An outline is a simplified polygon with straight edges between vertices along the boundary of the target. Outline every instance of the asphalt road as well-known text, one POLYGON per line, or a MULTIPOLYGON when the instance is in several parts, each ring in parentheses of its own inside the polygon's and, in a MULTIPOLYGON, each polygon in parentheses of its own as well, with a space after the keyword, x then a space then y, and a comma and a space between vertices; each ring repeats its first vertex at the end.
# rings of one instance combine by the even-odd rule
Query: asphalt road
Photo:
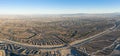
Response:
POLYGON ((114 26, 104 31, 92 36, 82 40, 78 40, 68 44, 58 45, 50 46, 52 45, 45 45, 41 46, 37 45, 33 45, 22 43, 9 40, 3 39, 2 38, 0 42, 9 43, 10 44, 14 44, 24 47, 34 47, 39 49, 50 50, 55 50, 67 48, 72 47, 76 47, 89 42, 96 38, 97 38, 105 34, 107 34, 111 32, 113 32, 111 31, 117 28, 117 26, 120 26, 115 24, 114 26))

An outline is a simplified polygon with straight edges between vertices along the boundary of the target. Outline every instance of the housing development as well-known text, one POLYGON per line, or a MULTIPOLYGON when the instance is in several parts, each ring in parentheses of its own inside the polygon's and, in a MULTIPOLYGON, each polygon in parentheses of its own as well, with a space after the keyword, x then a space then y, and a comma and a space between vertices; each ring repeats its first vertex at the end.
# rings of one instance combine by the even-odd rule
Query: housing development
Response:
POLYGON ((64 14, 46 15, 0 15, 0 56, 111 56, 120 55, 120 14, 116 13, 109 13, 107 14, 64 14))

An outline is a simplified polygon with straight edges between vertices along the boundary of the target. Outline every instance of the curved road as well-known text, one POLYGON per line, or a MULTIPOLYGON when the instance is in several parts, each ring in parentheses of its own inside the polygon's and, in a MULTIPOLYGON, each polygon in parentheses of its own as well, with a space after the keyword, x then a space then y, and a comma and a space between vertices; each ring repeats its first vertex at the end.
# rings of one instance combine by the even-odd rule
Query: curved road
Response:
POLYGON ((0 39, 0 42, 12 44, 20 45, 20 46, 33 47, 41 49, 50 50, 57 50, 55 49, 59 50, 57 49, 62 49, 66 48, 79 46, 83 44, 87 43, 94 39, 99 37, 105 34, 107 34, 111 32, 113 32, 111 31, 117 28, 116 23, 114 26, 104 31, 90 37, 82 40, 78 40, 68 44, 59 45, 55 45, 51 46, 52 45, 45 45, 41 46, 37 45, 33 45, 22 43, 9 40, 4 39, 0 39))

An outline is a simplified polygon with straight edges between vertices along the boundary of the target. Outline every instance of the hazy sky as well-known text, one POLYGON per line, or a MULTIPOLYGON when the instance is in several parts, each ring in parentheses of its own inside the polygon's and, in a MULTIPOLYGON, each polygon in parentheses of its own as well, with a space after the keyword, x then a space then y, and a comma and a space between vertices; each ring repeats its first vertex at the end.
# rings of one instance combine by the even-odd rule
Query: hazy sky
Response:
POLYGON ((107 13, 116 12, 120 12, 120 0, 0 0, 0 14, 61 14, 76 13, 107 13))

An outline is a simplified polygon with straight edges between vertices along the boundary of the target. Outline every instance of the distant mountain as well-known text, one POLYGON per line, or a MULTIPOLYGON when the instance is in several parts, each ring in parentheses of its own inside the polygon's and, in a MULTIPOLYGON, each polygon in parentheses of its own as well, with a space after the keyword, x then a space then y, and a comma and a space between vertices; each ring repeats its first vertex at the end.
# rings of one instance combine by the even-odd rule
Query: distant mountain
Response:
POLYGON ((98 16, 102 17, 101 16, 109 17, 120 16, 120 13, 103 13, 95 14, 83 13, 77 13, 75 14, 60 14, 60 16, 67 17, 76 17, 81 16, 79 17, 83 16, 81 17, 85 16, 83 17, 90 17, 96 16, 100 17, 98 16))

